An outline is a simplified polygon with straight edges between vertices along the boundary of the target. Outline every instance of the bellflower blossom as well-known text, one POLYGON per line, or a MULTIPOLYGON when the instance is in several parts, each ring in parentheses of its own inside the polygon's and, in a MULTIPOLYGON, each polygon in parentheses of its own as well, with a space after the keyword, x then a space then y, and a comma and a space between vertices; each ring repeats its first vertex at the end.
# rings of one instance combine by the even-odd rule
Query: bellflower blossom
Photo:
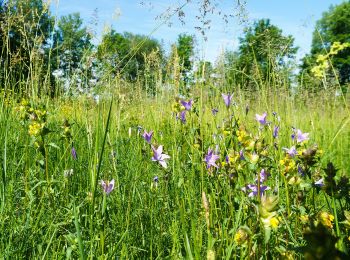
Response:
POLYGON ((297 135, 296 133, 297 143, 298 143, 308 140, 309 140, 309 133, 302 133, 300 129, 297 129, 297 135))
POLYGON ((214 116, 218 113, 218 109, 217 108, 213 108, 211 111, 214 116))
POLYGON ((185 110, 190 111, 192 107, 193 101, 192 99, 187 102, 183 100, 181 102, 182 105, 184 106, 185 110))
MULTIPOLYGON (((268 179, 266 178, 270 175, 263 169, 262 169, 259 174, 260 174, 260 196, 262 196, 265 191, 270 189, 270 187, 265 185, 261 185, 268 179)), ((248 196, 251 197, 258 195, 258 186, 259 185, 255 184, 249 184, 244 187, 241 189, 245 192, 249 192, 248 196)), ((255 180, 256 183, 258 182, 258 181, 257 177, 255 180)))
MULTIPOLYGON (((258 186, 254 184, 249 184, 242 190, 247 191, 248 188, 250 190, 250 194, 249 192, 248 197, 253 197, 258 195, 258 186)), ((260 186, 260 197, 262 196, 265 191, 265 190, 269 190, 271 188, 267 186, 260 186)))
POLYGON ((152 137, 153 135, 153 131, 148 132, 144 131, 144 134, 142 136, 145 140, 146 142, 150 144, 151 142, 152 137))
POLYGON ((103 190, 107 196, 108 195, 109 195, 112 191, 114 188, 114 182, 115 182, 113 178, 111 181, 107 181, 101 180, 101 182, 100 182, 103 190))
POLYGON ((163 146, 161 145, 156 149, 152 146, 153 153, 153 157, 150 159, 153 161, 157 161, 162 167, 167 168, 167 164, 165 160, 170 158, 170 156, 166 154, 163 154, 163 146))
POLYGON ((290 147, 292 148, 283 148, 283 149, 289 156, 293 158, 293 157, 297 155, 298 153, 295 147, 295 146, 290 147))
POLYGON ((214 151, 209 148, 208 150, 208 154, 205 156, 205 160, 203 161, 205 161, 207 165, 207 169, 208 169, 212 166, 216 167, 216 168, 220 167, 216 164, 216 160, 220 159, 218 155, 214 153, 214 151))
POLYGON ((223 94, 222 92, 222 97, 224 100, 226 107, 229 107, 231 104, 233 96, 233 94, 230 95, 230 93, 226 94, 223 94))
POLYGON ((258 122, 262 125, 266 125, 267 123, 266 119, 267 115, 267 114, 265 111, 262 115, 256 114, 255 117, 258 122))

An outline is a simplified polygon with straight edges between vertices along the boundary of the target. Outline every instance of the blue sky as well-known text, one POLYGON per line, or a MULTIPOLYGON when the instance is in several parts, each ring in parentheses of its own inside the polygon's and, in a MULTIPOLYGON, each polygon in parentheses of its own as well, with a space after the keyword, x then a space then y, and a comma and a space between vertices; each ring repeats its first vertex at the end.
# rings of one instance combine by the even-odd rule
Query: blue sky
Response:
MULTIPOLYGON (((210 30, 206 32, 208 40, 205 42, 198 31, 194 27, 201 24, 194 18, 198 13, 198 6, 195 0, 185 6, 184 11, 186 15, 185 20, 186 24, 182 25, 175 16, 168 21, 173 24, 171 27, 154 18, 171 6, 178 6, 187 1, 183 0, 170 1, 166 0, 144 0, 145 5, 140 4, 141 0, 54 0, 51 4, 52 15, 60 16, 75 12, 79 12, 84 20, 86 26, 92 28, 96 33, 96 44, 101 38, 102 32, 112 28, 119 32, 129 31, 129 32, 148 35, 152 32, 152 37, 163 41, 164 48, 168 51, 170 45, 176 41, 178 34, 183 33, 187 33, 196 35, 197 43, 197 56, 213 62, 214 62, 224 48, 233 50, 237 48, 238 44, 238 38, 242 36, 242 26, 237 18, 232 18, 227 26, 219 17, 214 15, 209 17, 212 21, 210 30), (92 25, 93 18, 97 8, 97 26, 92 25)), ((330 5, 335 5, 343 2, 343 0, 251 0, 247 0, 246 10, 246 14, 249 21, 256 19, 269 18, 272 24, 276 25, 283 30, 284 35, 290 34, 294 36, 295 40, 295 45, 300 47, 298 57, 299 58, 309 51, 315 22, 321 17, 323 12, 328 10, 330 5)), ((236 13, 239 11, 233 7, 236 1, 228 0, 217 0, 221 9, 229 13, 236 13)))

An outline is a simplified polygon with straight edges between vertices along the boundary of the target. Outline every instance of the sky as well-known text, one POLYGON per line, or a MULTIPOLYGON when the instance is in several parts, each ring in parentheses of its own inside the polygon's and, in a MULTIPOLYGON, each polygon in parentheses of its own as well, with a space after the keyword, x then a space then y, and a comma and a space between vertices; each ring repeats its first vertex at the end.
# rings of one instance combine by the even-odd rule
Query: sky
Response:
POLYGON ((344 0, 245 0, 239 0, 246 3, 244 13, 235 7, 236 0, 216 0, 219 9, 228 14, 234 14, 227 24, 223 20, 219 15, 210 15, 210 29, 206 30, 206 42, 195 27, 202 25, 195 17, 199 14, 197 0, 190 1, 183 9, 185 16, 185 24, 181 23, 176 15, 165 21, 155 18, 165 12, 169 7, 174 8, 183 5, 187 0, 142 0, 51 0, 51 13, 58 17, 71 13, 79 12, 84 21, 84 25, 94 31, 96 36, 93 42, 98 43, 101 39, 101 35, 112 28, 121 33, 126 31, 137 34, 149 35, 161 41, 165 50, 169 51, 171 44, 175 43, 179 34, 184 33, 195 35, 197 44, 196 53, 198 58, 214 62, 224 49, 237 50, 239 39, 243 34, 243 28, 247 23, 242 23, 241 17, 245 17, 249 24, 255 20, 265 18, 269 18, 272 24, 282 29, 284 35, 292 35, 295 39, 295 45, 299 47, 297 58, 301 58, 310 50, 312 35, 316 21, 322 17, 322 13, 328 10, 330 6, 342 3, 344 0))

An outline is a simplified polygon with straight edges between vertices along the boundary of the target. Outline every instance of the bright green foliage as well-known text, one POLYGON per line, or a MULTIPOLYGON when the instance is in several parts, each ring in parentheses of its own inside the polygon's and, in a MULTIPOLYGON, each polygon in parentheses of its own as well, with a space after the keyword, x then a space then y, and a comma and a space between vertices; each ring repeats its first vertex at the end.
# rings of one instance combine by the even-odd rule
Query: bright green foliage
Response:
MULTIPOLYGON (((334 42, 338 42, 343 43, 350 42, 350 2, 348 1, 336 6, 331 6, 329 10, 323 14, 322 18, 317 22, 315 32, 314 30, 311 51, 311 56, 314 60, 318 54, 324 54, 330 51, 331 46, 334 42)), ((342 85, 350 81, 350 49, 346 48, 338 53, 339 54, 333 56, 331 60, 333 67, 338 71, 339 75, 339 83, 342 85)))
POLYGON ((41 51, 47 46, 50 35, 52 31, 54 22, 49 11, 48 6, 44 4, 42 0, 15 0, 11 1, 1 1, 0 6, 0 12, 1 28, 0 33, 1 62, 2 67, 6 66, 11 67, 11 73, 7 75, 6 79, 0 77, 0 82, 5 80, 15 82, 25 79, 28 73, 33 69, 32 66, 34 59, 41 59, 41 51))
POLYGON ((64 70, 69 76, 74 69, 78 68, 81 61, 85 52, 92 47, 90 34, 88 32, 86 27, 83 27, 83 22, 80 17, 79 13, 76 13, 61 17, 59 21, 53 37, 53 44, 51 61, 53 70, 59 68, 64 70))
POLYGON ((240 44, 238 52, 239 57, 235 68, 243 72, 246 77, 242 78, 241 85, 248 87, 253 87, 255 83, 253 83, 250 77, 254 75, 262 81, 267 81, 272 78, 273 78, 272 73, 287 67, 289 59, 294 58, 297 51, 297 48, 293 46, 294 44, 294 38, 290 35, 285 37, 282 33, 282 30, 276 26, 272 25, 268 19, 263 19, 254 23, 254 25, 246 29, 244 36, 240 40, 240 44))
POLYGON ((177 52, 180 59, 181 67, 181 71, 184 75, 192 70, 193 64, 192 60, 194 52, 194 37, 190 35, 182 34, 181 33, 178 37, 177 42, 177 52))
POLYGON ((115 30, 111 30, 111 32, 104 35, 101 43, 98 47, 97 56, 107 70, 115 74, 121 74, 125 78, 131 80, 136 80, 139 72, 143 72, 145 68, 145 56, 149 55, 152 52, 156 51, 160 60, 162 60, 163 55, 162 48, 159 42, 156 40, 143 35, 139 35, 126 32, 122 34, 116 32, 115 30))

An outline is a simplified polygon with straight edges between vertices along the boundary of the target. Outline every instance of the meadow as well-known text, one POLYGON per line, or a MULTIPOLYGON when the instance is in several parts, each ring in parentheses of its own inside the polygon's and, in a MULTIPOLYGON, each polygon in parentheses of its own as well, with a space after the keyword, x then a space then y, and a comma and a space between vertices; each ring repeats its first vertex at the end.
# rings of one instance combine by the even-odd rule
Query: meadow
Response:
MULTIPOLYGON (((308 68, 301 69, 290 60, 297 52, 291 36, 283 36, 281 30, 262 19, 246 31, 238 53, 226 53, 234 62, 228 65, 224 59, 213 66, 204 61, 192 61, 194 40, 191 36, 181 35, 168 56, 164 54, 158 41, 146 36, 111 31, 103 36, 99 46, 93 46, 90 34, 77 13, 59 19, 51 16, 49 5, 41 0, 0 1, 0 64, 0 162, 0 259, 307 259, 350 259, 350 109, 349 83, 338 68, 350 47, 347 41, 329 43, 327 50, 322 49, 308 68), (255 53, 251 43, 257 44, 255 53), (301 74, 295 73, 297 66, 301 74)), ((350 3, 344 3, 342 7, 350 9, 350 3)), ((166 19, 176 15, 184 5, 166 19)), ((208 6, 204 5, 202 10, 206 15, 208 6)))
POLYGON ((1 231, 0 256, 5 259, 32 258, 54 259, 69 258, 178 258, 195 259, 276 258, 341 259, 345 258, 349 247, 349 159, 350 136, 348 98, 335 95, 335 90, 314 94, 300 93, 294 94, 287 90, 262 89, 254 93, 224 85, 219 87, 198 83, 187 97, 181 97, 177 91, 162 90, 155 96, 150 96, 136 85, 132 91, 126 91, 121 81, 115 81, 108 94, 102 94, 98 100, 88 96, 51 98, 18 99, 11 91, 3 92, 1 104, 1 142, 2 147, 1 206, 1 231))

